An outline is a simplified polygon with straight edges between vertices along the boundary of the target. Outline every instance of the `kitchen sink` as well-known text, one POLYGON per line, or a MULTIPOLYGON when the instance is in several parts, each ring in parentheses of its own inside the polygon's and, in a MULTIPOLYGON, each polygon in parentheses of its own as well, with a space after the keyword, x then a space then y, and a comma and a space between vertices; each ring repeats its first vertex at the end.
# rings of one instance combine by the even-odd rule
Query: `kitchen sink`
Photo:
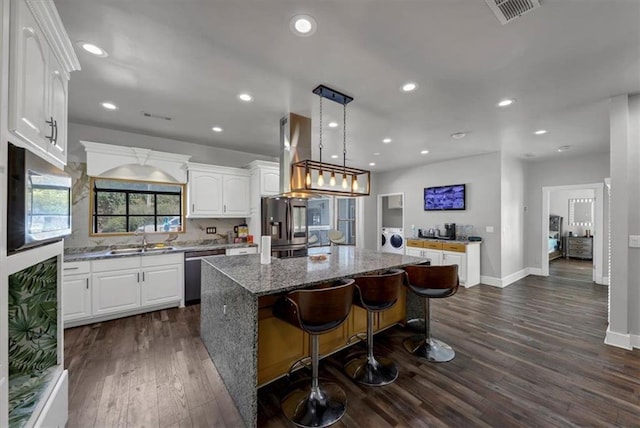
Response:
POLYGON ((110 250, 108 254, 113 255, 131 254, 142 253, 144 249, 140 248, 122 248, 120 249, 110 250))
POLYGON ((162 246, 164 247, 157 247, 147 248, 143 251, 146 252, 152 252, 165 251, 169 251, 174 249, 174 247, 166 246, 162 246))

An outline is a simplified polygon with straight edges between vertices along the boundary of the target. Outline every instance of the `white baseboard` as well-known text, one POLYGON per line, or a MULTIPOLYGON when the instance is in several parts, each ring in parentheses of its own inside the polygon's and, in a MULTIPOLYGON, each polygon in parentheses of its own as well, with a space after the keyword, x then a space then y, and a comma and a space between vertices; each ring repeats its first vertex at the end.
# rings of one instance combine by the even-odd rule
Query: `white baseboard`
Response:
POLYGON ((530 275, 543 276, 542 271, 542 269, 540 268, 529 267, 528 269, 530 275))
POLYGON ((503 287, 501 279, 493 277, 485 276, 481 276, 480 279, 480 283, 483 284, 501 288, 503 287))
POLYGON ((599 284, 605 285, 609 285, 609 277, 607 276, 603 276, 600 281, 601 282, 595 281, 599 284))
POLYGON ((630 338, 631 346, 634 348, 640 349, 640 335, 630 335, 630 338))
MULTIPOLYGON (((608 326, 604 342, 605 344, 622 348, 630 350, 633 349, 632 338, 630 334, 626 334, 614 332, 610 330, 608 326)), ((640 347, 640 336, 634 336, 636 342, 635 345, 636 347, 640 347)))
POLYGON ((530 274, 529 269, 531 268, 524 268, 524 269, 509 275, 503 278, 499 278, 486 276, 481 276, 481 283, 484 284, 500 288, 503 288, 529 275, 530 274))

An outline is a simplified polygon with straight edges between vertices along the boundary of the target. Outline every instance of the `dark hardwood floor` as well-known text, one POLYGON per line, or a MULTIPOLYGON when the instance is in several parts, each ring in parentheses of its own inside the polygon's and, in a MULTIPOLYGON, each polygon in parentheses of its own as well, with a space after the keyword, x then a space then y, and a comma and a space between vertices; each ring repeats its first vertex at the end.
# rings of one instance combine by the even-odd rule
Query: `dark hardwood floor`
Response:
MULTIPOLYGON (((342 373, 341 363, 345 351, 321 361, 321 376, 333 379, 345 389, 349 400, 347 415, 335 426, 356 427, 459 427, 640 426, 640 353, 603 345, 607 324, 606 287, 562 278, 530 276, 504 289, 481 285, 460 291, 452 297, 432 301, 434 336, 450 344, 457 352, 456 358, 449 363, 434 364, 415 359, 401 347, 402 340, 411 333, 398 326, 374 336, 377 353, 391 357, 399 364, 400 376, 394 384, 379 388, 364 387, 353 383, 342 373)), ((65 363, 70 375, 70 414, 68 427, 154 426, 237 427, 242 423, 198 336, 198 306, 186 308, 157 312, 65 331, 65 363)), ((287 384, 282 380, 261 388, 259 425, 271 427, 291 426, 280 413, 278 401, 287 384)))
POLYGON ((571 259, 559 258, 549 262, 549 275, 555 277, 571 279, 578 281, 593 283, 593 260, 571 259))

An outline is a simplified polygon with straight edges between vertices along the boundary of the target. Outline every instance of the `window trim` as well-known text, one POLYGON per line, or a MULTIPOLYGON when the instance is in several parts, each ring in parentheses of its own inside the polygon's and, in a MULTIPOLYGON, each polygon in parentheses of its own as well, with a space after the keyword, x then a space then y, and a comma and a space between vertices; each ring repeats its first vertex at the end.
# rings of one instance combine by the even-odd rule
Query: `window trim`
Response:
MULTIPOLYGON (((95 190, 95 180, 111 180, 125 182, 180 186, 181 190, 181 206, 182 230, 178 231, 164 232, 166 231, 144 232, 148 235, 173 234, 181 234, 186 233, 186 184, 182 183, 153 181, 130 179, 123 179, 108 177, 95 177, 91 176, 89 180, 89 219, 88 223, 89 237, 104 237, 127 236, 134 236, 137 232, 114 232, 102 233, 94 232, 94 218, 98 215, 94 212, 96 195, 95 190)), ((125 191, 122 193, 138 193, 161 194, 163 192, 145 191, 125 191)), ((124 216, 129 217, 128 211, 129 207, 127 203, 125 214, 112 216, 124 216)), ((135 217, 143 217, 143 215, 135 215, 135 217)), ((154 206, 154 212, 158 208, 154 206)))

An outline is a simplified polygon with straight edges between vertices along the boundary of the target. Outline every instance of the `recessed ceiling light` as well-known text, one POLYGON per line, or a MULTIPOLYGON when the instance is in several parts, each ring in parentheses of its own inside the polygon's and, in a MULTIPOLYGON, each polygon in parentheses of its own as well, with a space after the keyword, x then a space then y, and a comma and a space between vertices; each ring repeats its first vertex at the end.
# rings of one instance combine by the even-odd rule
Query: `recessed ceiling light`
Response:
POLYGON ((102 102, 101 105, 104 109, 111 111, 114 111, 118 109, 118 108, 114 103, 110 102, 102 102))
POLYGON ((215 126, 211 128, 213 132, 219 133, 223 131, 223 129, 222 128, 218 126, 215 126))
POLYGON ((428 154, 429 152, 429 150, 423 150, 419 153, 422 154, 428 154))
POLYGON ((338 155, 334 155, 336 154, 332 155, 331 156, 332 159, 337 159, 338 157, 338 155))
POLYGON ((536 135, 542 135, 547 133, 548 131, 544 129, 541 129, 536 131, 533 133, 536 135))
POLYGON ((294 34, 302 37, 306 37, 310 36, 314 34, 317 28, 317 24, 314 18, 308 15, 295 15, 290 21, 290 29, 294 34))
POLYGON ((239 99, 246 102, 249 102, 253 100, 253 96, 247 93, 240 93, 238 96, 239 99))
POLYGON ((407 82, 401 87, 402 91, 406 92, 410 92, 415 90, 416 89, 418 85, 416 83, 412 82, 407 82))
POLYGON ((467 133, 465 132, 458 132, 451 134, 451 138, 456 139, 461 139, 467 136, 467 133))
POLYGON ((563 152, 568 150, 572 148, 571 147, 570 145, 564 145, 566 146, 562 146, 558 147, 557 151, 559 152, 563 152))
POLYGON ((334 121, 330 122, 329 122, 328 126, 331 128, 335 128, 338 127, 338 123, 334 121))
POLYGON ((374 156, 378 156, 381 154, 378 152, 374 152, 373 154, 374 156))
POLYGON ((80 45, 84 50, 92 54, 93 55, 100 57, 107 57, 108 55, 105 50, 94 44, 86 42, 81 42, 80 45))
POLYGON ((375 162, 371 162, 370 161, 369 166, 374 166, 377 164, 375 162))
POLYGON ((497 106, 500 107, 507 107, 511 105, 515 102, 515 99, 513 98, 506 98, 508 99, 504 99, 498 102, 497 106))
POLYGON ((387 137, 386 139, 385 137, 382 141, 384 144, 388 144, 392 142, 392 139, 387 137))

